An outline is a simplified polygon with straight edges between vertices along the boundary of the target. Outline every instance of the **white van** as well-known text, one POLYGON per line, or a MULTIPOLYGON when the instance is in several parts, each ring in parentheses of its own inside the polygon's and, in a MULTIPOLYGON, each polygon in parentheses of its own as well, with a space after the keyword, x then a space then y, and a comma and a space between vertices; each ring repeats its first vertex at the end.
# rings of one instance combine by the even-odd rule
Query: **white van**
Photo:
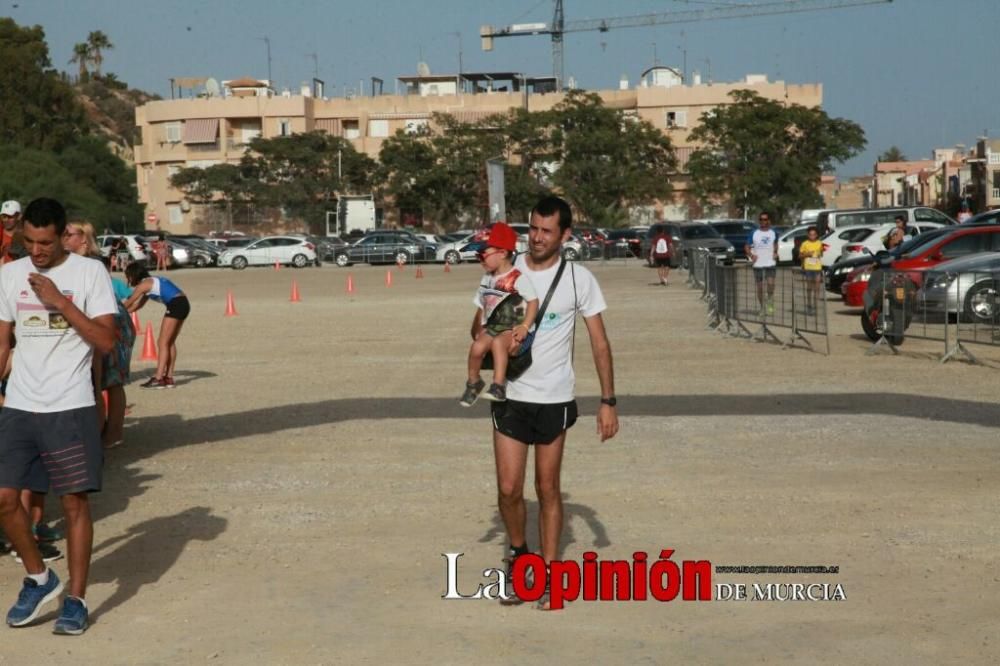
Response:
POLYGON ((946 225, 958 224, 955 220, 935 209, 927 207, 896 207, 892 208, 834 210, 821 212, 817 217, 816 224, 821 237, 831 230, 852 226, 866 225, 874 227, 894 223, 896 216, 901 214, 906 217, 907 226, 930 222, 946 225))

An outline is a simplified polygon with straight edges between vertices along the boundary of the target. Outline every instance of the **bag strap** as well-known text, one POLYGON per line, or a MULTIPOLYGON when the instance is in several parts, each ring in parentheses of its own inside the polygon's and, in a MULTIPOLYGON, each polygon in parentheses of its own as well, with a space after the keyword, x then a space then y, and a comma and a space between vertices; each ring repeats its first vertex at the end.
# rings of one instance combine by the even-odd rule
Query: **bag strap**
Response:
POLYGON ((555 290, 562 275, 567 261, 561 257, 560 265, 543 301, 536 315, 536 328, 539 322, 540 323, 555 290))

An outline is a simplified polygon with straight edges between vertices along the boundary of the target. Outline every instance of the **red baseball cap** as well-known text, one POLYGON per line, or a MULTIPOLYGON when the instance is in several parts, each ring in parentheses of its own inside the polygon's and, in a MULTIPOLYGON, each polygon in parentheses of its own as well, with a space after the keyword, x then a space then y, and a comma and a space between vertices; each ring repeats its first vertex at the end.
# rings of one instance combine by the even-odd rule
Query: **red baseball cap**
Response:
POLYGON ((515 252, 518 234, 508 225, 502 222, 497 222, 491 228, 486 242, 486 246, 515 252))

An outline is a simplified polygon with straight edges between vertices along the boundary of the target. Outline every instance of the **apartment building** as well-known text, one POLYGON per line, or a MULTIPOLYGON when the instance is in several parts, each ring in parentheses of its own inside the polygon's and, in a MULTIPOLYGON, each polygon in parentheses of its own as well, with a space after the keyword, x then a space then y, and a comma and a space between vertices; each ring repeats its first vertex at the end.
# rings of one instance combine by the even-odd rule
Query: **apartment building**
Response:
MULTIPOLYGON (((285 136, 299 132, 321 131, 350 140, 356 149, 376 158, 383 142, 399 130, 412 130, 428 124, 435 111, 450 114, 460 121, 471 122, 518 107, 533 111, 550 109, 561 101, 565 95, 554 91, 550 77, 531 78, 514 73, 481 73, 446 76, 425 74, 414 77, 399 77, 403 94, 362 96, 325 99, 316 96, 305 85, 299 94, 274 94, 268 82, 249 79, 223 81, 216 94, 151 102, 136 109, 136 122, 142 137, 134 152, 139 198, 146 208, 146 226, 174 233, 186 233, 196 230, 199 208, 186 201, 182 193, 169 185, 169 177, 182 168, 239 162, 253 138, 285 136)), ((679 171, 674 180, 674 201, 662 202, 645 212, 649 217, 677 219, 690 216, 686 163, 695 147, 689 136, 704 113, 730 102, 729 92, 748 88, 767 98, 807 106, 822 105, 822 84, 791 85, 756 74, 733 83, 702 83, 696 75, 688 85, 675 69, 654 66, 644 72, 638 86, 630 88, 625 80, 617 90, 596 91, 607 105, 646 120, 669 135, 677 152, 679 171)), ((387 211, 386 220, 395 220, 393 211, 387 211)))
POLYGON ((971 196, 973 203, 972 208, 976 212, 1000 208, 1000 139, 979 138, 976 144, 975 157, 968 160, 971 168, 971 196))

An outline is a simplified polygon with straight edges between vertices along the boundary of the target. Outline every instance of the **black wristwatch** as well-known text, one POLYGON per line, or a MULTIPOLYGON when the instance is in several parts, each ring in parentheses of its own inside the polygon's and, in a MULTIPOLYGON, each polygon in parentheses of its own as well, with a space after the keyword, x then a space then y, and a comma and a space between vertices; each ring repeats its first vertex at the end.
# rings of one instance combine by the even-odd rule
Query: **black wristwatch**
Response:
POLYGON ((612 395, 611 397, 605 398, 602 397, 600 401, 602 404, 614 407, 617 403, 616 397, 612 395))

